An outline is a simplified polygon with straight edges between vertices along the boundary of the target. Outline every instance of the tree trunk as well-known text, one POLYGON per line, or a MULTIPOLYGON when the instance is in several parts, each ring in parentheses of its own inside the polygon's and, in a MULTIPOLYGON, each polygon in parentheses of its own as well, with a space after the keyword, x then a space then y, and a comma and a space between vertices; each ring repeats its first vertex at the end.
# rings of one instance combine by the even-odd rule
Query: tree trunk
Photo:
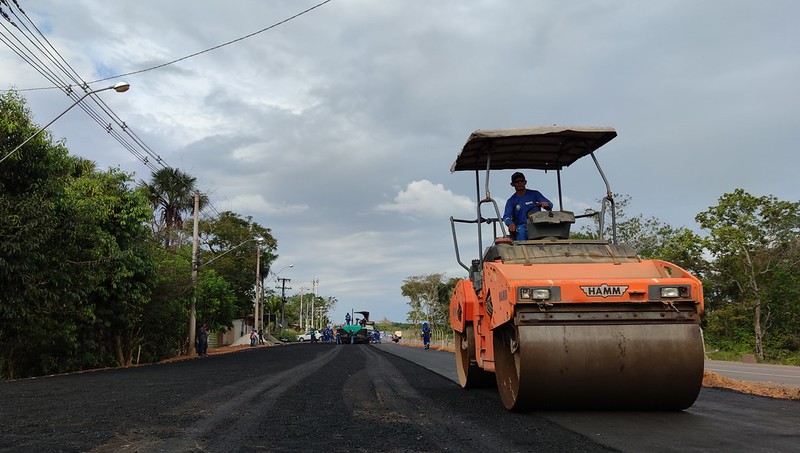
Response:
POLYGON ((4 356, 4 360, 7 373, 7 380, 14 380, 14 355, 15 349, 12 345, 4 356))
POLYGON ((756 279, 756 274, 749 254, 747 254, 750 283, 750 287, 754 298, 754 304, 753 323, 755 338, 755 353, 760 360, 764 360, 763 343, 762 341, 764 333, 761 324, 761 309, 762 301, 760 295, 760 291, 758 283, 756 279))
POLYGON ((114 334, 114 348, 118 366, 123 367, 125 366, 125 359, 123 351, 121 335, 117 333, 118 334, 114 334))
POLYGON ((754 322, 755 344, 755 350, 756 354, 760 360, 764 360, 763 346, 762 342, 763 338, 763 334, 761 326, 761 301, 760 297, 756 297, 755 301, 754 312, 754 322))

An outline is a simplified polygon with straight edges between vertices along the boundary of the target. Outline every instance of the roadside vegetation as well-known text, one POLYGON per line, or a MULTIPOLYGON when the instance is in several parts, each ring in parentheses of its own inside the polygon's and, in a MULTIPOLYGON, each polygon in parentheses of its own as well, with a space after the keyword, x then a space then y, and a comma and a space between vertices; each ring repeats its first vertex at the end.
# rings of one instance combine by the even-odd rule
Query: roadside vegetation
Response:
MULTIPOLYGON (((200 194, 199 263, 196 285, 192 282, 192 253, 194 198, 199 191, 194 177, 175 168, 162 168, 139 180, 118 168, 98 169, 92 161, 70 155, 67 148, 45 131, 28 142, 0 165, 0 375, 7 379, 152 362, 189 352, 189 324, 191 299, 196 296, 197 326, 205 324, 213 334, 231 328, 235 319, 248 318, 252 326, 255 291, 257 254, 260 254, 262 288, 277 257, 277 242, 269 228, 231 211, 206 215, 207 198, 200 194)), ((0 96, 0 159, 40 128, 33 123, 23 97, 12 91, 0 96)), ((281 300, 272 289, 264 289, 265 311, 274 331, 281 300)), ((326 316, 336 299, 315 295, 318 318, 326 316)), ((297 325, 298 310, 291 299, 286 304, 286 326, 297 325)))
MULTIPOLYGON (((780 200, 771 195, 755 196, 741 189, 720 196, 717 204, 695 216, 695 229, 672 226, 656 218, 628 217, 625 212, 630 203, 630 197, 618 197, 618 241, 633 246, 641 257, 669 261, 686 269, 702 280, 704 286, 705 312, 702 322, 708 358, 739 361, 744 354, 754 354, 760 362, 800 365, 800 202, 780 200)), ((409 306, 408 321, 418 329, 421 321, 427 321, 436 329, 449 330, 449 301, 457 280, 440 273, 407 277, 401 288, 409 306)), ((574 237, 596 238, 597 225, 575 232, 574 237)))

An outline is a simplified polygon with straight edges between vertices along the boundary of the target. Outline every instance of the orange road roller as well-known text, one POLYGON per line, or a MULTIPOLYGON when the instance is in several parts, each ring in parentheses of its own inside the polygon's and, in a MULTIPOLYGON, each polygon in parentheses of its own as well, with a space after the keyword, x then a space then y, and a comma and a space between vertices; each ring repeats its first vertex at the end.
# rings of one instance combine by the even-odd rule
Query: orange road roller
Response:
MULTIPOLYGON (((458 282, 450 303, 450 321, 455 334, 456 366, 462 388, 497 386, 504 407, 510 410, 551 410, 584 409, 617 410, 682 410, 693 405, 702 386, 704 354, 700 317, 703 312, 703 290, 700 280, 673 263, 639 257, 631 247, 617 242, 616 206, 609 183, 594 153, 618 134, 613 128, 547 126, 515 129, 480 130, 471 134, 450 171, 475 171, 476 197, 476 219, 450 219, 457 261, 470 276, 458 282), (558 204, 521 202, 511 207, 523 223, 515 223, 490 195, 489 182, 492 170, 512 170, 555 172, 558 189, 558 204), (563 208, 562 172, 583 157, 591 157, 605 187, 599 210, 578 215, 563 208), (478 259, 462 263, 456 224, 477 225, 478 259), (597 239, 574 239, 569 231, 577 219, 588 217, 598 226, 597 239), (485 193, 481 193, 481 174, 485 174, 485 193)), ((525 179, 512 182, 518 195, 525 179)))

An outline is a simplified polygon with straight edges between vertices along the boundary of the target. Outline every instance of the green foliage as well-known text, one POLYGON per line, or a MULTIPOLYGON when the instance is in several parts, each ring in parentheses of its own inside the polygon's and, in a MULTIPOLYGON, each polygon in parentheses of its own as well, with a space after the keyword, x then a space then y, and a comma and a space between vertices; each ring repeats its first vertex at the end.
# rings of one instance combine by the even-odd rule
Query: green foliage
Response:
MULTIPOLYGON (((302 296, 302 325, 300 324, 301 316, 301 294, 287 296, 286 304, 284 308, 284 314, 287 326, 292 326, 302 331, 306 331, 306 327, 310 324, 312 307, 314 312, 313 320, 315 328, 323 328, 330 324, 340 323, 343 321, 337 320, 332 320, 329 315, 335 307, 338 301, 335 297, 325 297, 311 293, 304 292, 302 296)), ((281 300, 280 296, 275 296, 273 304, 273 313, 280 315, 280 304, 281 300)))
POLYGON ((237 315, 244 316, 252 313, 256 275, 256 262, 260 261, 260 276, 263 280, 268 278, 271 265, 277 258, 277 242, 268 229, 253 221, 251 216, 244 218, 230 211, 225 211, 217 219, 201 219, 199 226, 200 241, 202 246, 200 257, 201 270, 206 267, 213 268, 217 274, 226 280, 235 297, 237 315), (257 253, 261 253, 261 258, 257 261, 257 253), (262 242, 257 242, 255 238, 261 238, 262 242))
MULTIPOLYGON (((140 188, 149 200, 153 211, 160 211, 160 215, 154 216, 154 232, 163 236, 165 247, 177 246, 178 240, 174 237, 174 233, 181 230, 183 226, 184 214, 194 212, 194 201, 196 190, 196 178, 175 168, 163 168, 151 173, 151 182, 140 182, 140 188)), ((208 202, 206 195, 200 195, 199 204, 201 210, 208 202)))
MULTIPOLYGON (((124 365, 130 362, 141 315, 147 304, 156 274, 147 247, 142 245, 149 235, 143 224, 149 216, 147 200, 128 187, 132 177, 117 170, 97 171, 89 161, 68 156, 63 145, 53 143, 48 133, 41 133, 4 162, 0 179, 0 290, 5 296, 0 305, 0 341, 3 345, 0 366, 7 377, 51 373, 107 365, 124 365)), ((0 100, 0 131, 11 131, 0 136, 3 149, 12 148, 39 130, 30 121, 22 99, 10 94, 0 100)))
POLYGON ((705 342, 711 348, 715 348, 742 353, 753 352, 754 346, 752 332, 749 327, 751 316, 750 312, 740 305, 732 304, 706 313, 703 321, 705 342))
POLYGON ((795 317, 798 295, 793 288, 799 280, 794 275, 800 263, 800 203, 782 201, 772 196, 756 197, 738 188, 734 193, 724 194, 719 200, 719 204, 695 216, 701 227, 709 232, 703 243, 713 258, 713 274, 710 278, 722 299, 739 306, 750 313, 755 353, 763 360, 766 356, 764 346, 777 345, 796 348, 796 342, 792 340, 792 332, 798 331, 795 317))
POLYGON ((297 340, 297 336, 298 336, 297 332, 291 329, 284 329, 279 332, 277 336, 280 339, 284 339, 285 341, 292 342, 296 342, 297 340))
MULTIPOLYGON (((617 207, 618 242, 633 246, 639 255, 647 259, 658 259, 674 263, 699 277, 703 282, 706 309, 703 325, 708 348, 738 359, 745 353, 756 353, 763 360, 794 364, 800 362, 800 216, 800 202, 781 201, 772 195, 757 197, 739 189, 720 197, 719 204, 696 216, 696 222, 709 234, 704 237, 685 227, 676 228, 655 218, 627 217, 626 212, 631 197, 615 195, 617 207)), ((426 317, 424 282, 426 276, 408 278, 402 287, 410 305, 409 319, 415 323, 426 317)), ((594 224, 570 235, 574 239, 597 239, 598 217, 594 217, 594 224)), ((611 238, 610 213, 606 212, 603 237, 611 238)))
POLYGON ((67 259, 74 282, 81 282, 82 303, 75 305, 91 315, 85 327, 105 336, 97 340, 109 358, 113 357, 117 365, 127 365, 131 363, 137 335, 141 328, 141 318, 150 300, 150 294, 156 279, 155 267, 146 244, 149 234, 145 224, 150 214, 147 201, 140 193, 130 188, 132 177, 111 168, 108 172, 92 172, 70 180, 65 200, 69 203, 69 215, 64 217, 72 224, 65 228, 67 259))
MULTIPOLYGON (((0 295, 0 374, 9 378, 29 376, 108 366, 126 366, 137 360, 149 362, 187 351, 189 309, 194 289, 191 279, 191 245, 179 236, 185 215, 193 210, 194 178, 174 168, 153 173, 153 181, 134 187, 132 176, 115 169, 100 172, 90 160, 69 156, 67 149, 33 124, 23 98, 13 92, 0 96, 0 159, 22 142, 26 144, 0 164, 0 295)), ((201 266, 196 288, 198 321, 214 331, 228 327, 237 316, 250 313, 255 279, 256 243, 241 244, 261 235, 261 275, 265 279, 275 258, 276 242, 268 229, 230 212, 219 219, 205 222, 202 262, 230 252, 212 266, 201 266)))
POLYGON ((415 325, 424 321, 428 321, 432 328, 449 325, 449 301, 458 279, 451 279, 443 282, 444 274, 439 273, 425 275, 413 276, 405 279, 401 289, 403 296, 408 297, 411 309, 408 314, 408 321, 415 325))
POLYGON ((210 331, 219 331, 233 326, 232 320, 237 316, 236 298, 230 286, 227 281, 212 269, 208 269, 201 274, 197 287, 197 307, 196 305, 198 325, 205 324, 210 331))
POLYGON ((398 329, 394 328, 399 324, 392 321, 385 317, 384 317, 379 320, 375 322, 375 328, 381 331, 393 332, 398 329))
POLYGON ((176 251, 164 249, 155 238, 148 243, 153 261, 158 269, 157 277, 148 308, 143 314, 142 321, 143 327, 139 342, 143 362, 158 361, 188 350, 188 330, 189 310, 192 292, 191 280, 190 247, 185 247, 176 251))
MULTIPOLYGON (((0 179, 0 294, 3 294, 0 305, 0 371, 7 376, 27 375, 27 369, 38 369, 46 372, 60 369, 59 362, 37 352, 41 350, 59 350, 68 346, 58 344, 51 329, 58 326, 61 320, 70 321, 70 314, 63 309, 79 297, 68 290, 73 283, 66 272, 68 255, 63 252, 66 242, 61 224, 67 210, 65 198, 70 160, 63 146, 52 143, 49 134, 45 131, 29 141, 1 164, 0 179)), ((30 114, 22 98, 13 93, 8 93, 0 97, 0 148, 3 156, 37 131, 38 127, 30 121, 30 114)), ((68 333, 76 331, 77 327, 71 325, 68 333)))

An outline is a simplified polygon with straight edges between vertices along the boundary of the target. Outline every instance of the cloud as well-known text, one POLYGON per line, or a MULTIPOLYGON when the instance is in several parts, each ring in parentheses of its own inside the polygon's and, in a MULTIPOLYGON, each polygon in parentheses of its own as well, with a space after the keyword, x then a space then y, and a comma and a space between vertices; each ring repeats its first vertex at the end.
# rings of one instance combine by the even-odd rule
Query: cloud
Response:
POLYGON ((275 203, 267 201, 263 195, 259 194, 241 194, 233 197, 225 203, 222 204, 223 209, 239 213, 259 213, 271 216, 286 216, 299 214, 309 210, 309 206, 302 204, 275 203))
MULTIPOLYGON (((643 7, 638 3, 597 0, 516 2, 442 0, 434 2, 338 0, 266 32, 162 68, 124 77, 133 87, 126 94, 101 93, 101 97, 142 140, 169 164, 195 176, 217 210, 231 210, 271 229, 278 242, 279 261, 296 264, 289 272, 295 290, 319 277, 322 295, 338 297, 341 317, 350 306, 403 322, 408 310, 398 288, 407 276, 444 271, 455 277, 465 273, 455 261, 449 218, 474 219, 475 175, 469 172, 449 173, 450 166, 472 130, 557 124, 615 127, 620 135, 596 153, 614 193, 632 196, 628 215, 656 216, 673 225, 692 226, 695 216, 735 187, 796 201, 796 118, 800 117, 800 61, 797 57, 799 1, 775 0, 766 7, 750 0, 729 0, 722 9, 716 3, 679 0, 643 7)), ((24 8, 83 80, 136 71, 211 48, 279 22, 310 6, 287 0, 264 2, 229 0, 222 9, 205 0, 188 9, 182 2, 162 2, 158 8, 130 8, 127 2, 37 0, 24 8)), ((71 152, 98 162, 99 168, 118 166, 147 180, 150 171, 77 108, 49 127, 55 138, 64 137, 71 152)), ((607 189, 590 158, 563 170, 564 209, 582 212, 585 207, 597 209, 607 189)), ((8 48, 0 45, 4 88, 49 86, 48 82, 8 48)), ((23 91, 36 122, 45 124, 64 111, 70 100, 56 90, 23 91)), ((558 183, 555 173, 530 173, 529 185, 557 203, 558 183)), ((460 252, 466 261, 480 252, 473 225, 458 225, 460 252)), ((512 171, 492 172, 491 191, 501 210, 511 191, 508 182, 512 171)))
POLYGON ((411 181, 405 190, 401 190, 394 198, 392 202, 379 204, 375 209, 385 212, 392 212, 415 218, 423 218, 440 217, 445 211, 449 215, 456 215, 474 209, 474 202, 467 197, 454 194, 441 184, 435 184, 427 180, 411 181))

